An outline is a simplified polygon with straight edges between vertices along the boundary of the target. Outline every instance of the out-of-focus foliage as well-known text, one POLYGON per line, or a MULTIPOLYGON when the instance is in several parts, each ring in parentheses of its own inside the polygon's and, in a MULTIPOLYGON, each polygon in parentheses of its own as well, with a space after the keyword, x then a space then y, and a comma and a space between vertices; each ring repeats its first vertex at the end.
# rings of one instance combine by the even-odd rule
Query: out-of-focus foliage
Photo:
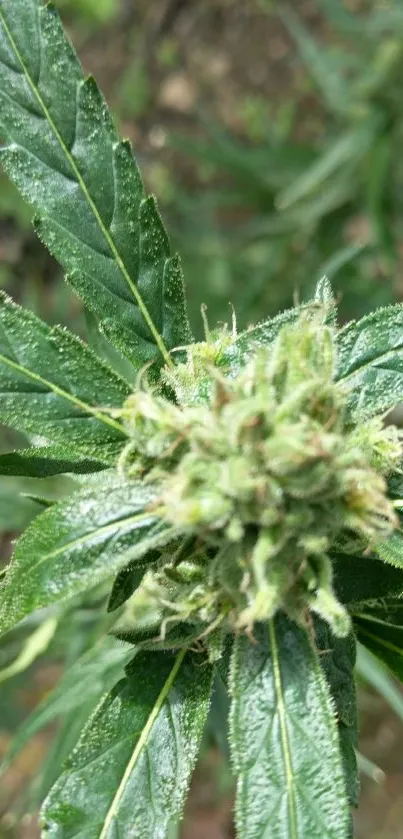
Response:
POLYGON ((290 304, 294 293, 309 290, 324 272, 332 279, 337 273, 337 287, 342 290, 341 308, 344 317, 351 317, 371 306, 389 303, 402 289, 402 256, 400 243, 403 231, 403 169, 400 152, 403 134, 403 105, 401 95, 403 64, 403 8, 400 2, 357 4, 358 12, 350 12, 342 0, 317 0, 318 13, 314 34, 300 16, 285 3, 260 1, 274 20, 279 15, 293 43, 289 61, 297 64, 300 75, 300 90, 292 91, 273 119, 262 123, 260 100, 245 114, 245 136, 237 137, 204 115, 198 138, 176 134, 172 140, 181 155, 192 156, 198 165, 201 188, 174 195, 172 211, 178 213, 182 253, 185 248, 191 280, 207 296, 215 295, 221 316, 229 299, 233 300, 242 322, 290 304), (264 140, 254 141, 258 116, 264 140))

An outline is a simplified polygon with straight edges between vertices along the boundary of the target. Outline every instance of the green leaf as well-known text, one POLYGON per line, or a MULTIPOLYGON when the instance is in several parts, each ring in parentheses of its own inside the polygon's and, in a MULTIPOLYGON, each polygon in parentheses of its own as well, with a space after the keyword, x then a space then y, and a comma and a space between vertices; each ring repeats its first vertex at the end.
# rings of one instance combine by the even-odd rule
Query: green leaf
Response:
POLYGON ((290 186, 280 193, 276 201, 278 208, 283 211, 302 199, 307 197, 340 169, 352 162, 356 165, 372 144, 376 133, 379 127, 379 119, 372 118, 340 135, 315 161, 310 167, 304 170, 300 177, 295 179, 290 186))
POLYGON ((57 719, 77 710, 82 704, 84 696, 86 702, 92 702, 94 706, 98 703, 105 692, 111 689, 120 677, 124 667, 133 656, 133 648, 110 637, 104 637, 93 647, 82 655, 64 674, 56 686, 40 703, 24 722, 13 739, 9 750, 1 766, 3 771, 32 737, 44 727, 57 719))
POLYGON ((24 481, 10 478, 5 481, 0 481, 0 532, 14 533, 20 531, 25 528, 34 517, 40 512, 40 508, 39 504, 22 495, 23 491, 27 488, 24 481))
POLYGON ((173 255, 154 199, 146 197, 129 142, 119 141, 105 102, 92 77, 84 79, 81 67, 69 42, 65 36, 57 13, 51 5, 44 6, 40 0, 2 0, 0 7, 0 131, 9 144, 2 152, 3 167, 37 212, 36 231, 66 271, 69 280, 88 306, 96 313, 107 336, 137 367, 157 358, 171 364, 169 349, 187 342, 190 338, 185 309, 182 273, 178 257, 173 255))
POLYGON ((355 604, 389 596, 394 596, 398 597, 403 595, 403 574, 401 570, 372 557, 337 554, 332 556, 332 561, 334 572, 334 587, 337 595, 344 604, 355 604))
POLYGON ((400 689, 376 656, 359 644, 357 650, 357 669, 359 676, 379 692, 392 708, 402 721, 403 719, 403 697, 400 689))
POLYGON ((325 321, 333 324, 336 316, 335 301, 330 284, 325 276, 317 284, 315 295, 313 300, 286 310, 242 332, 232 344, 222 352, 218 363, 224 367, 230 367, 232 371, 245 365, 252 354, 261 347, 268 346, 274 342, 283 326, 296 322, 303 311, 318 303, 326 306, 327 310, 325 321))
POLYGON ((284 617, 280 617, 255 631, 257 643, 240 636, 235 643, 231 675, 232 704, 230 722, 233 760, 238 779, 236 811, 239 835, 248 839, 337 839, 349 837, 349 814, 338 734, 334 717, 334 711, 324 676, 306 633, 284 617))
POLYGON ((350 85, 341 72, 341 67, 337 59, 337 54, 329 48, 325 47, 324 43, 319 44, 300 20, 290 9, 279 6, 279 12, 292 37, 295 41, 302 59, 315 82, 329 108, 338 115, 345 115, 351 105, 351 94, 350 85))
POLYGON ((235 369, 244 366, 247 362, 248 358, 260 347, 272 344, 275 339, 284 325, 295 322, 298 318, 304 306, 298 306, 280 313, 274 317, 268 319, 247 330, 239 335, 235 342, 223 351, 219 361, 220 365, 230 367, 235 369))
POLYGON ((354 616, 354 625, 358 640, 389 668, 400 681, 403 681, 403 626, 390 623, 370 613, 364 611, 354 616))
POLYGON ((395 530, 391 535, 387 541, 377 546, 376 551, 381 560, 384 562, 392 565, 403 570, 403 535, 401 530, 395 530))
POLYGON ((316 618, 315 623, 316 641, 319 652, 319 660, 327 681, 335 705, 338 730, 348 797, 350 804, 357 807, 359 798, 359 779, 357 767, 356 750, 358 739, 357 701, 354 675, 354 670, 356 658, 356 642, 353 632, 345 639, 336 638, 325 621, 316 618))
POLYGON ((36 478, 42 478, 65 474, 86 474, 100 471, 107 467, 104 463, 77 455, 62 446, 50 445, 8 452, 0 455, 0 475, 6 475, 36 478))
POLYGON ((391 409, 403 398, 403 306, 397 305, 378 309, 360 320, 349 323, 338 333, 337 341, 338 349, 338 366, 336 376, 343 390, 347 391, 350 410, 361 420, 391 409))
POLYGON ((51 839, 65 837, 85 839, 114 839, 117 835, 165 839, 171 822, 181 817, 184 800, 197 754, 210 700, 212 675, 211 668, 203 658, 180 651, 175 657, 165 654, 138 654, 128 670, 128 675, 101 704, 87 726, 62 775, 51 791, 42 812, 46 835, 51 839))
POLYGON ((327 276, 323 276, 318 282, 316 286, 314 298, 315 302, 317 302, 326 306, 330 309, 334 309, 336 304, 336 303, 331 284, 327 276))
POLYGON ((161 555, 160 551, 148 552, 146 565, 139 562, 130 563, 127 567, 123 568, 117 575, 114 581, 108 603, 108 612, 114 611, 126 602, 131 596, 139 585, 148 567, 159 559, 161 555))
POLYGON ((57 443, 72 447, 85 454, 113 460, 127 438, 122 427, 110 414, 110 409, 120 407, 131 391, 129 386, 96 357, 88 347, 69 332, 59 327, 51 328, 32 314, 19 307, 0 292, 0 421, 18 430, 42 436, 57 443))
POLYGON ((42 622, 39 626, 26 640, 18 656, 14 661, 4 668, 0 669, 0 683, 8 680, 28 669, 38 656, 45 652, 49 645, 56 631, 58 623, 57 618, 51 617, 42 622))
POLYGON ((155 500, 155 492, 152 487, 129 481, 116 475, 105 478, 100 486, 85 488, 64 501, 51 507, 37 517, 18 542, 0 593, 0 632, 6 631, 34 610, 68 599, 115 575, 125 564, 145 556, 148 551, 170 540, 173 530, 158 518, 158 513, 150 510, 150 506, 155 500))

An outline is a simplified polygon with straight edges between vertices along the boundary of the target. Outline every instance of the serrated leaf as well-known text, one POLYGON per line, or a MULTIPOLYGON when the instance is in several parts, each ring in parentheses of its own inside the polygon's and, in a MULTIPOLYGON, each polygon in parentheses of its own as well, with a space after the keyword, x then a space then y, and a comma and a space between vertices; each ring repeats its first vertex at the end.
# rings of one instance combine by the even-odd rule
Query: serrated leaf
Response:
POLYGON ((13 739, 9 750, 1 765, 3 771, 32 737, 39 731, 53 721, 78 709, 82 704, 84 696, 86 702, 92 702, 94 706, 99 702, 103 694, 112 688, 122 674, 123 668, 133 656, 133 648, 110 637, 104 637, 96 645, 86 652, 69 668, 65 672, 56 686, 40 703, 24 722, 13 739))
POLYGON ((336 377, 342 388, 348 395, 349 408, 356 418, 362 420, 391 409, 403 398, 403 306, 397 305, 376 310, 359 321, 354 321, 348 324, 337 335, 338 361, 336 377))
POLYGON ((392 565, 403 570, 403 535, 401 530, 395 530, 391 535, 388 540, 380 545, 378 545, 376 551, 380 559, 384 562, 392 565))
POLYGON ((41 435, 50 441, 72 447, 85 454, 113 460, 127 438, 120 423, 110 415, 110 408, 120 408, 131 388, 94 355, 87 346, 66 330, 56 327, 51 328, 34 315, 19 307, 0 292, 0 421, 18 430, 41 435))
POLYGON ((37 213, 36 231, 66 271, 70 282, 98 317, 107 336, 136 367, 156 358, 170 363, 169 349, 187 342, 190 337, 184 302, 183 279, 178 257, 173 255, 153 197, 147 199, 129 142, 119 142, 107 106, 93 79, 84 77, 72 47, 65 36, 57 13, 51 5, 44 6, 40 0, 2 0, 0 7, 0 130, 9 145, 1 152, 4 168, 37 213))
POLYGON ((170 822, 180 818, 186 793, 197 754, 210 700, 212 676, 211 667, 199 656, 182 651, 174 656, 163 654, 138 654, 129 669, 128 675, 101 704, 87 726, 62 775, 53 788, 43 807, 44 836, 54 839, 65 837, 85 839, 115 839, 117 835, 161 839, 167 839, 170 822))
POLYGON ((170 540, 173 531, 149 508, 155 500, 154 489, 115 475, 104 479, 100 485, 83 489, 64 501, 51 507, 36 518, 17 543, 13 557, 0 591, 0 632, 6 631, 31 612, 57 602, 64 601, 112 577, 126 564, 142 557, 150 550, 170 540))
POLYGON ((75 454, 62 446, 52 445, 28 448, 0 454, 0 475, 36 478, 42 478, 65 474, 88 474, 106 469, 106 464, 100 461, 94 460, 75 454))
POLYGON ((232 704, 230 722, 233 763, 238 779, 236 813, 239 839, 330 839, 345 839, 349 836, 350 822, 339 742, 332 704, 324 676, 306 633, 281 615, 267 627, 261 625, 254 633, 257 641, 254 645, 246 636, 235 641, 231 672, 232 704))
POLYGON ((358 740, 357 702, 354 672, 356 657, 356 642, 353 632, 345 639, 336 638, 325 621, 316 618, 315 623, 316 641, 319 652, 319 660, 327 681, 335 705, 338 730, 348 797, 350 804, 357 807, 359 798, 359 778, 357 766, 356 751, 358 740))

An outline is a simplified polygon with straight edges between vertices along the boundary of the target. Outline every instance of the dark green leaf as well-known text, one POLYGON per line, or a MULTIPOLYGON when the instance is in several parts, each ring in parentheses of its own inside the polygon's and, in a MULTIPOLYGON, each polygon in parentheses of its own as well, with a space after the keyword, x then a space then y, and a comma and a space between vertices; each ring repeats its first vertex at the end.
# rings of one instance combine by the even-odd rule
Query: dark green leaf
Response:
POLYGON ((0 591, 0 631, 3 632, 17 623, 30 612, 56 602, 63 601, 114 576, 119 569, 136 558, 141 559, 149 550, 169 541, 173 532, 149 508, 155 498, 155 491, 149 486, 143 486, 119 476, 105 477, 100 486, 85 488, 67 500, 55 505, 37 517, 18 542, 13 559, 0 591))
POLYGON ((149 839, 166 839, 170 822, 180 817, 205 722, 210 699, 212 674, 211 668, 203 658, 180 651, 175 657, 159 653, 138 655, 129 669, 128 677, 120 682, 100 706, 86 728, 61 777, 51 791, 42 811, 46 837, 65 837, 87 839, 114 839, 119 836, 143 837, 149 839))
POLYGON ((364 612, 354 616, 354 624, 358 640, 383 662, 397 677, 401 681, 403 681, 403 626, 391 624, 383 620, 368 613, 364 612))
POLYGON ((248 839, 335 839, 347 839, 350 821, 339 741, 332 704, 324 676, 306 633, 283 616, 256 630, 256 645, 244 636, 236 640, 232 664, 231 681, 232 704, 230 724, 232 753, 238 780, 236 811, 239 835, 248 839))
POLYGON ((359 777, 357 767, 356 750, 358 738, 357 702, 354 675, 356 655, 356 643, 353 632, 345 639, 336 638, 325 621, 316 618, 315 622, 316 640, 319 652, 319 660, 327 681, 336 709, 337 723, 343 760, 347 791, 350 804, 357 807, 359 798, 359 777))
POLYGON ((337 595, 343 603, 348 604, 362 603, 368 601, 389 596, 394 596, 398 597, 403 595, 403 571, 374 558, 363 556, 337 554, 332 557, 334 572, 334 585, 337 595))
POLYGON ((82 655, 65 673, 54 689, 46 696, 24 722, 18 731, 12 742, 8 753, 2 764, 2 770, 13 760, 16 755, 37 732, 58 718, 77 710, 82 704, 84 696, 86 702, 92 702, 94 707, 106 691, 110 690, 120 677, 124 667, 133 656, 133 648, 126 645, 110 637, 104 637, 100 642, 82 655))
POLYGON ((131 596, 139 585, 147 568, 159 559, 161 555, 159 551, 151 552, 147 555, 147 563, 143 564, 139 562, 130 563, 127 567, 122 569, 115 578, 108 603, 108 612, 114 611, 126 602, 131 596))
POLYGON ((102 462, 78 456, 61 446, 44 446, 0 454, 0 475, 6 475, 36 478, 44 478, 67 473, 84 474, 96 472, 106 468, 102 462))
POLYGON ((89 348, 69 332, 58 327, 51 328, 32 314, 19 307, 1 292, 0 297, 0 421, 19 430, 41 435, 49 440, 76 448, 81 453, 102 458, 114 456, 126 439, 122 426, 110 415, 110 408, 120 408, 131 388, 94 355, 89 348))
POLYGON ((377 553, 381 560, 384 562, 392 565, 403 570, 403 535, 401 530, 395 530, 386 542, 383 543, 377 547, 377 553))
POLYGON ((403 306, 398 305, 379 309, 359 320, 349 323, 338 334, 338 367, 336 377, 344 391, 348 394, 349 406, 354 415, 362 420, 392 408, 403 399, 403 306))
POLYGON ((51 5, 44 6, 40 0, 2 0, 0 7, 0 131, 9 144, 2 152, 3 166, 39 216, 36 223, 38 234, 66 270, 69 280, 90 308, 97 313, 107 337, 137 366, 161 356, 170 364, 168 349, 187 342, 189 338, 183 291, 183 279, 178 257, 172 256, 166 234, 153 198, 147 198, 128 142, 119 142, 104 100, 92 78, 84 79, 80 65, 64 33, 56 11, 51 5))

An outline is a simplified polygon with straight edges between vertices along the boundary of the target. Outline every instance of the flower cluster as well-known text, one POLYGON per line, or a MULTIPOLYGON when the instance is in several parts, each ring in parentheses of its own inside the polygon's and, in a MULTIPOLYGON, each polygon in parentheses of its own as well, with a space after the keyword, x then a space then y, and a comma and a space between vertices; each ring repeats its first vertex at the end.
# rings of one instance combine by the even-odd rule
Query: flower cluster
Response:
POLYGON ((326 618, 336 634, 343 636, 349 631, 349 617, 332 590, 331 551, 335 549, 367 551, 388 537, 396 524, 395 510, 387 496, 386 477, 397 468, 402 455, 397 429, 377 419, 355 427, 347 410, 346 397, 334 379, 336 355, 333 328, 324 324, 323 311, 305 310, 295 324, 283 326, 272 346, 258 350, 243 370, 233 377, 216 363, 214 348, 202 344, 195 364, 194 355, 166 375, 166 384, 176 392, 176 404, 146 388, 129 397, 123 413, 130 440, 120 466, 158 486, 158 510, 182 535, 159 556, 130 600, 120 624, 121 633, 153 625, 166 640, 174 633, 199 638, 220 626, 232 631, 252 632, 255 622, 267 620, 281 609, 300 622, 307 622, 311 610, 326 618), (203 399, 195 400, 198 376, 204 381, 203 399))

